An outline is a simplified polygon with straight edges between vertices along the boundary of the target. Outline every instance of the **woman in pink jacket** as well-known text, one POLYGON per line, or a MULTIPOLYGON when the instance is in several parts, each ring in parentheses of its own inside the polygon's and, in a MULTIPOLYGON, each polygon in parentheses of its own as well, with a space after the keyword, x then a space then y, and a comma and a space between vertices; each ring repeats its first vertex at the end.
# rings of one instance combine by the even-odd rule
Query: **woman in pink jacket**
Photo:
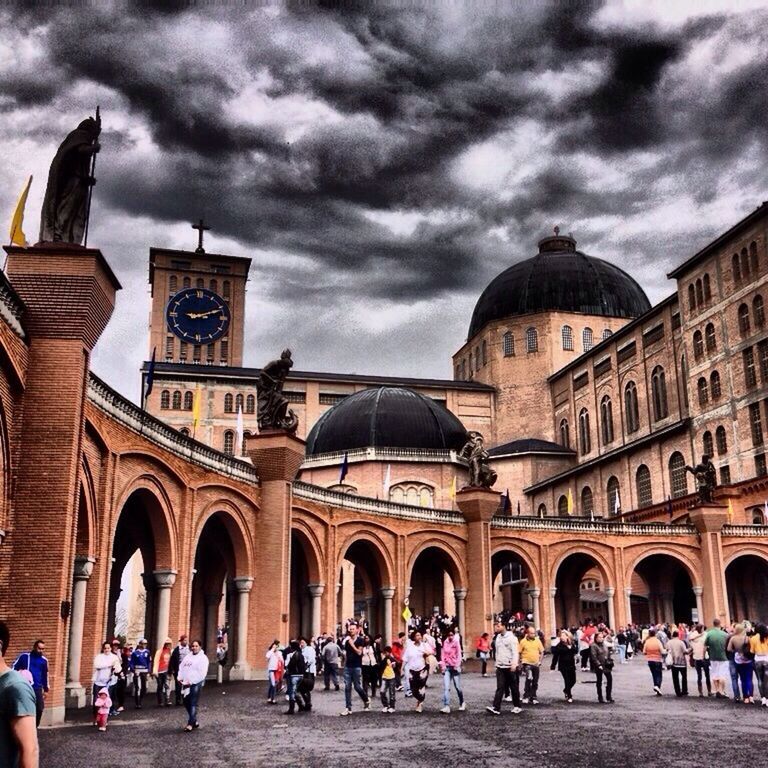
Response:
POLYGON ((460 711, 467 710, 461 685, 462 650, 460 640, 453 627, 448 630, 442 646, 440 666, 444 675, 444 688, 442 713, 451 713, 450 701, 451 683, 455 687, 458 698, 460 711))

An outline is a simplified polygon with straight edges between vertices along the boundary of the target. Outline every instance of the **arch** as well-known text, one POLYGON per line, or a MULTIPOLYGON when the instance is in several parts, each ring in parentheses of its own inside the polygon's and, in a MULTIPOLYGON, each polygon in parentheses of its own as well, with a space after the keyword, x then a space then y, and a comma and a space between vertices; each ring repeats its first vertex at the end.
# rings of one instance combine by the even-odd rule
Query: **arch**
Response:
POLYGON ((755 276, 759 273, 759 260, 756 242, 752 241, 749 246, 750 265, 750 269, 755 276))
POLYGON ((218 517, 226 529, 233 547, 235 571, 231 576, 252 576, 255 570, 254 555, 252 546, 253 534, 250 530, 246 519, 241 509, 229 499, 223 498, 218 498, 206 504, 199 514, 193 536, 193 544, 192 551, 195 552, 200 543, 206 526, 213 517, 218 517))
POLYGON ((696 299, 697 305, 702 306, 704 302, 703 283, 701 278, 697 278, 696 283, 695 281, 696 299))
POLYGON ((508 552, 522 561, 533 580, 533 584, 540 585, 542 580, 541 573, 535 560, 526 550, 515 543, 499 540, 496 544, 492 542, 491 553, 492 563, 495 556, 502 553, 508 552))
POLYGON ((189 411, 193 410, 193 393, 190 389, 184 393, 184 410, 189 411))
POLYGON ((234 432, 231 430, 225 430, 223 440, 223 452, 229 455, 234 455, 234 432))
POLYGON ((589 419, 589 414, 586 408, 582 408, 579 414, 579 440, 580 452, 585 455, 591 452, 591 439, 589 419))
POLYGON ((636 623, 683 622, 691 624, 697 604, 693 588, 696 584, 701 585, 700 576, 692 561, 671 548, 662 546, 653 548, 640 553, 629 567, 625 582, 633 590, 630 597, 631 620, 636 623))
POLYGON ((716 334, 714 324, 710 322, 705 326, 705 334, 706 348, 708 353, 715 353, 717 350, 716 334))
POLYGON ((741 283, 741 271, 739 257, 738 252, 732 256, 731 264, 732 270, 732 277, 735 284, 741 283))
POLYGON ((756 328, 763 328, 765 324, 765 311, 763 297, 759 294, 754 297, 752 304, 753 316, 753 321, 756 328))
POLYGON ((538 352, 538 334, 536 328, 530 326, 526 331, 526 348, 528 353, 538 352))
POLYGON ((574 351, 574 346, 573 331, 572 327, 568 325, 564 325, 561 330, 562 342, 562 349, 565 351, 574 351))
POLYGON ((175 294, 178 290, 178 278, 176 274, 169 276, 169 292, 171 295, 175 294))
POLYGON ((218 281, 214 278, 212 278, 209 283, 209 287, 212 292, 217 293, 218 291, 218 281))
POLYGON ((624 392, 625 412, 626 428, 628 433, 633 433, 639 430, 640 425, 639 414, 639 408, 636 385, 634 381, 629 381, 625 386, 624 392))
POLYGON ((696 307, 695 289, 693 284, 688 285, 688 305, 689 311, 693 311, 696 307))
POLYGON ((713 401, 717 400, 722 396, 721 380, 719 372, 715 369, 710 376, 710 391, 711 397, 713 401))
POLYGON ((395 585, 394 575, 395 570, 390 549, 385 541, 374 532, 356 530, 346 537, 339 546, 336 561, 335 573, 339 572, 346 554, 351 547, 361 542, 368 547, 378 570, 383 585, 395 585))
POLYGON ((612 402, 609 395, 604 395, 600 402, 601 424, 601 432, 603 445, 607 445, 613 442, 614 438, 614 430, 612 408, 612 402))
POLYGON ((242 393, 238 393, 235 398, 235 412, 244 411, 244 397, 242 393))
POLYGON ((601 553, 590 547, 578 544, 566 549, 557 560, 553 569, 553 583, 556 587, 555 600, 555 624, 557 628, 574 626, 587 618, 608 621, 609 613, 607 603, 609 598, 604 589, 615 584, 612 570, 601 553), (599 575, 599 585, 599 589, 593 587, 587 599, 583 594, 584 576, 595 569, 599 575))
POLYGON ((750 276, 750 268, 748 255, 747 248, 742 248, 740 255, 740 259, 742 278, 748 280, 750 276))
POLYGON ((764 621, 768 611, 768 553, 752 548, 748 550, 740 549, 726 562, 724 575, 731 621, 738 621, 747 619, 764 621))
POLYGON ((603 330, 602 335, 602 340, 604 341, 611 337, 613 335, 613 331, 611 329, 607 328, 603 330))
POLYGON ((620 491, 620 485, 617 477, 612 475, 608 480, 606 486, 607 494, 608 514, 609 516, 619 514, 621 510, 620 491))
POLYGON ((702 450, 703 454, 712 457, 714 454, 714 446, 713 437, 711 431, 708 430, 703 433, 702 438, 702 450))
POLYGON ((423 543, 412 553, 407 571, 408 577, 410 607, 414 614, 424 617, 432 615, 433 610, 451 616, 456 616, 455 590, 466 586, 466 580, 463 575, 459 557, 445 541, 432 539, 423 543))
POLYGON ((583 351, 586 352, 591 350, 594 344, 593 332, 591 328, 587 327, 583 329, 582 336, 583 351))
POLYGON ((754 525, 766 525, 766 521, 765 512, 763 508, 759 507, 754 507, 751 511, 751 523, 754 525))
POLYGON ((255 397, 252 393, 246 396, 246 400, 245 413, 247 414, 255 414, 255 397))
POLYGON ((234 399, 232 393, 226 393, 224 399, 224 413, 232 413, 234 410, 234 399))
POLYGON ((542 518, 547 516, 547 507, 545 503, 540 503, 537 509, 537 515, 542 518))
POLYGON ((583 486, 581 493, 581 516, 590 518, 594 517, 594 503, 593 492, 589 486, 583 486))
POLYGON ((658 365, 652 370, 652 396, 654 417, 655 421, 662 420, 668 416, 667 394, 664 370, 662 366, 658 365))
POLYGON ((568 516, 568 501, 567 496, 564 494, 559 497, 558 502, 557 509, 557 513, 559 517, 564 517, 568 516))
POLYGON ((749 309, 747 303, 742 303, 739 307, 737 313, 739 331, 742 337, 748 336, 750 332, 750 326, 749 309))
POLYGON ((642 508, 651 506, 653 502, 652 493, 652 482, 650 470, 645 464, 640 464, 636 471, 636 492, 638 508, 642 508))
POLYGON ((686 470, 684 457, 679 451, 675 451, 670 457, 668 464, 669 474, 669 485, 671 492, 672 498, 678 498, 687 495, 688 491, 686 470))
POLYGON ((563 446, 570 449, 570 442, 569 427, 568 420, 564 418, 560 423, 560 441, 563 446))
POLYGON ((708 387, 708 383, 706 377, 702 376, 697 380, 697 390, 699 406, 703 407, 707 405, 709 401, 708 387))
POLYGON ((700 330, 696 330, 693 335, 693 351, 695 360, 697 361, 701 360, 704 354, 704 341, 702 333, 700 330))
POLYGON ((514 337, 512 331, 506 331, 503 335, 503 353, 505 357, 514 356, 515 352, 514 337))
POLYGON ((289 620, 290 637, 304 636, 308 638, 314 634, 313 619, 312 597, 309 586, 323 583, 321 550, 311 527, 303 521, 294 521, 291 530, 289 620))
POLYGON ((411 552, 406 569, 407 574, 411 574, 418 558, 426 551, 431 548, 438 550, 446 556, 449 566, 448 571, 454 583, 455 588, 466 588, 467 584, 467 580, 462 563, 463 561, 462 556, 455 550, 453 546, 444 540, 435 538, 431 538, 422 542, 411 552))
POLYGON ((87 456, 84 452, 82 459, 76 538, 76 554, 81 556, 94 554, 95 549, 97 530, 97 504, 95 486, 87 456))
POLYGON ((702 585, 702 577, 694 559, 688 557, 679 550, 666 545, 661 544, 659 545, 650 545, 653 549, 645 549, 634 557, 629 564, 625 572, 625 583, 629 585, 631 581, 632 574, 637 567, 647 558, 659 555, 667 556, 677 561, 686 571, 693 585, 702 585))
POLYGON ((715 434, 715 438, 718 455, 726 455, 728 450, 727 441, 727 436, 725 428, 721 425, 717 427, 715 434))
POLYGON ((532 602, 527 590, 535 585, 540 584, 536 570, 532 568, 531 559, 524 553, 520 552, 518 548, 504 544, 492 549, 491 560, 491 586, 493 598, 493 614, 504 613, 511 615, 518 612, 528 613, 532 608, 532 602))
POLYGON ((171 395, 169 390, 162 390, 161 395, 160 402, 160 406, 162 410, 170 409, 171 395))
POLYGON ((711 282, 709 274, 705 273, 703 277, 703 293, 705 302, 709 302, 712 296, 711 289, 711 282))

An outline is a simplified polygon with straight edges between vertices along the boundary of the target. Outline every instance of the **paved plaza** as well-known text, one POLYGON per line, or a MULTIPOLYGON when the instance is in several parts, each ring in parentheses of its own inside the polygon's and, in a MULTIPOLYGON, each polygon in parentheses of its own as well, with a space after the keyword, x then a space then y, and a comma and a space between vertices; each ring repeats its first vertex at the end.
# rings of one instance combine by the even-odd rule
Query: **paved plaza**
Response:
POLYGON ((748 763, 764 754, 768 709, 696 697, 695 674, 690 698, 675 699, 668 671, 665 675, 662 699, 652 695, 650 675, 642 657, 615 670, 614 705, 597 705, 592 674, 580 673, 572 706, 562 700, 560 674, 543 667, 539 707, 527 706, 521 715, 511 715, 508 703, 498 718, 485 712, 495 686, 494 676, 484 679, 474 671, 463 675, 469 711, 440 714, 441 681, 432 678, 423 715, 413 713, 413 699, 398 698, 396 714, 382 714, 378 700, 371 713, 364 713, 356 696, 353 717, 339 718, 344 693, 315 691, 313 714, 281 715, 287 707, 265 705, 265 683, 208 684, 201 695, 200 731, 183 733, 184 708, 156 709, 150 697, 142 710, 129 709, 113 720, 106 734, 89 727, 87 712, 71 713, 67 726, 40 730, 41 764, 45 768, 109 768, 186 768, 256 766, 376 766, 447 766, 454 768, 489 766, 602 766, 659 765, 670 766, 710 765, 737 754, 748 763))

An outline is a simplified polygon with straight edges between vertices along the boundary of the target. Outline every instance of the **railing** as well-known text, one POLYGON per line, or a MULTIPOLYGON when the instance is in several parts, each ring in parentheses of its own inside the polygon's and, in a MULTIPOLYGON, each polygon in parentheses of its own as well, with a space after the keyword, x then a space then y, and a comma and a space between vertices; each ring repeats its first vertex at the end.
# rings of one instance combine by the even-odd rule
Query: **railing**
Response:
POLYGON ((412 506, 332 491, 296 480, 293 484, 293 493, 294 497, 373 514, 408 520, 423 521, 454 525, 462 525, 466 523, 462 514, 456 511, 412 506))
POLYGON ((307 468, 338 464, 347 456, 348 462, 369 461, 428 462, 435 463, 458 463, 466 466, 466 461, 458 458, 457 452, 453 450, 447 450, 400 448, 381 448, 372 447, 343 451, 330 452, 312 456, 306 456, 301 468, 307 468))
POLYGON ((660 523, 628 523, 590 520, 574 518, 505 517, 495 516, 491 523, 492 527, 516 530, 531 530, 622 535, 683 536, 696 535, 696 529, 689 525, 671 525, 660 523))
POLYGON ((191 438, 185 436, 149 414, 117 393, 96 376, 91 373, 88 389, 88 398, 97 407, 127 427, 175 455, 193 463, 231 477, 253 483, 259 481, 256 470, 251 464, 218 451, 191 438))
POLYGON ((24 338, 25 334, 22 323, 23 315, 25 307, 8 280, 4 272, 0 271, 0 315, 8 324, 20 337, 24 338))
POLYGON ((768 525, 740 525, 724 524, 721 531, 723 536, 748 537, 768 537, 768 525))

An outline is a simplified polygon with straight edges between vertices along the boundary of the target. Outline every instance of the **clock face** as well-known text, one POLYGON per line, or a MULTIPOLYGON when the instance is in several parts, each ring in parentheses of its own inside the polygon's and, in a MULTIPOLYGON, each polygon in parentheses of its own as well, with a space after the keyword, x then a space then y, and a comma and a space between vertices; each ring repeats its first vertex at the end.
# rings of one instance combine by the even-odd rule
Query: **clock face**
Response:
POLYGON ((227 333, 231 317, 229 309, 225 301, 214 292, 206 289, 186 288, 174 295, 169 301, 166 311, 166 317, 169 330, 182 340, 194 344, 207 344, 215 341, 227 333))

